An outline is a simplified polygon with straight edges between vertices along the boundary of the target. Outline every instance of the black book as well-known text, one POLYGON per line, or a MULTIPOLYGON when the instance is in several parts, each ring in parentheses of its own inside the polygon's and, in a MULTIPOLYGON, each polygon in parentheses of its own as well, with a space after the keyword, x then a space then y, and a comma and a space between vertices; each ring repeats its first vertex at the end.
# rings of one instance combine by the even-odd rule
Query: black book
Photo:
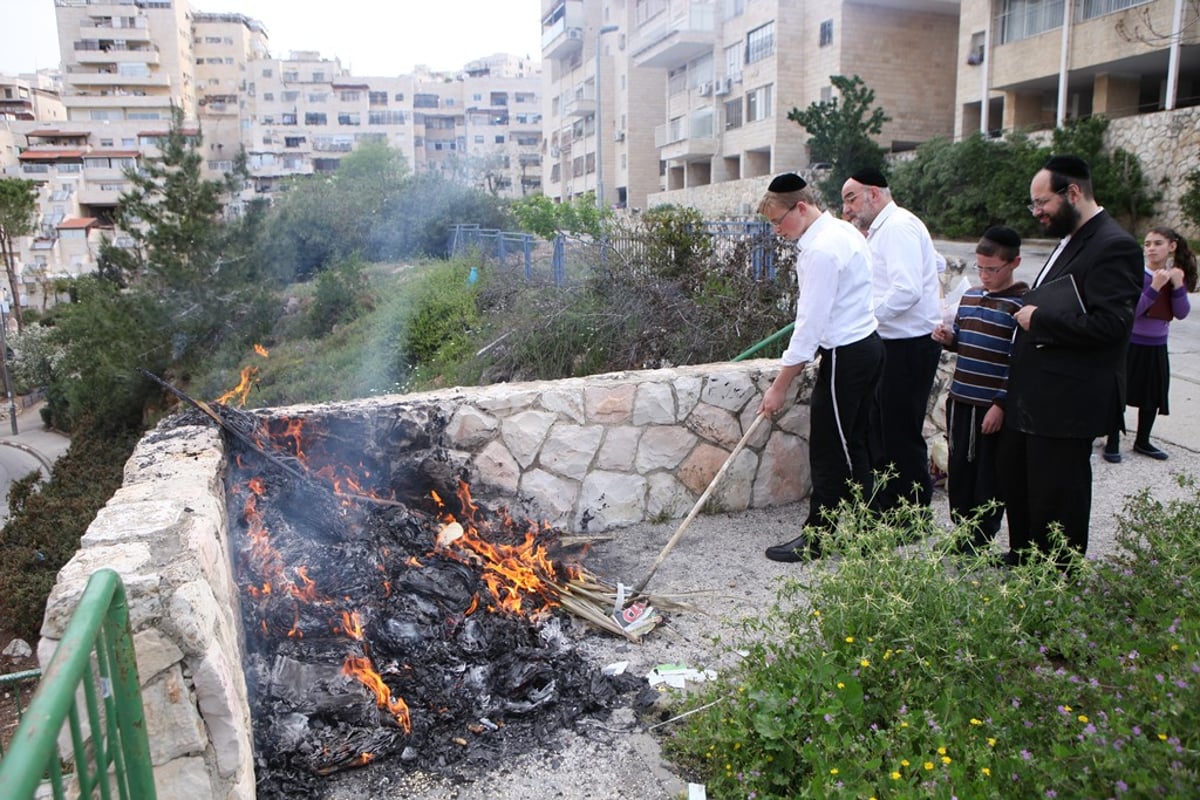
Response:
POLYGON ((1044 310, 1057 315, 1087 314, 1087 310, 1078 289, 1073 275, 1068 274, 1041 284, 1027 291, 1023 298, 1023 304, 1036 306, 1040 310, 1044 310))

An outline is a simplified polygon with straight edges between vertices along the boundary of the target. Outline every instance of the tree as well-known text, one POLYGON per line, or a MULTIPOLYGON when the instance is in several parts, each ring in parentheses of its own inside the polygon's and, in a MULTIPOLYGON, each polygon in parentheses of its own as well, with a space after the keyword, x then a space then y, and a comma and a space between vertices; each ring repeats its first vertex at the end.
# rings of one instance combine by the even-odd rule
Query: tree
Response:
POLYGON ((512 212, 523 229, 552 241, 559 233, 590 236, 594 238, 601 236, 611 215, 610 210, 597 208, 594 192, 587 192, 568 201, 557 203, 544 195, 536 195, 513 202, 512 212))
POLYGON ((34 231, 37 210, 36 201, 36 182, 15 178, 1 178, 0 183, 0 253, 3 257, 9 286, 13 300, 12 308, 19 330, 23 327, 18 279, 16 273, 15 239, 19 237, 28 235, 34 231))
POLYGON ((840 189, 845 180, 856 171, 868 167, 883 168, 885 150, 871 138, 881 133, 883 125, 891 119, 881 108, 873 107, 875 94, 858 75, 850 77, 835 75, 829 77, 836 93, 829 102, 813 102, 803 111, 793 107, 787 118, 803 126, 811 136, 807 142, 812 163, 823 162, 830 165, 830 170, 818 185, 826 201, 832 207, 840 206, 840 189))
POLYGON ((1182 215, 1195 226, 1200 227, 1200 169, 1195 169, 1186 175, 1187 189, 1182 195, 1180 200, 1182 215))
POLYGON ((1083 119, 1073 120, 1063 127, 1055 130, 1053 136, 1053 152, 1058 153, 1072 153, 1088 161, 1095 196, 1115 218, 1131 231, 1136 231, 1140 219, 1153 216, 1163 193, 1150 189, 1146 184, 1146 179, 1137 156, 1121 148, 1108 151, 1104 143, 1105 133, 1110 123, 1106 117, 1098 115, 1083 119))

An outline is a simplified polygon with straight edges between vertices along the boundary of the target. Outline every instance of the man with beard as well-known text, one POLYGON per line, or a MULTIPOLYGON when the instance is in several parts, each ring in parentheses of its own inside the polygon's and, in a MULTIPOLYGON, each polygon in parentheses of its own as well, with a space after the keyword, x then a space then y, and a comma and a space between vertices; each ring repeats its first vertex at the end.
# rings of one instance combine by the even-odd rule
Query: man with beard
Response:
POLYGON ((1072 551, 1082 557, 1087 550, 1092 484, 1090 458, 1093 439, 1115 428, 1124 408, 1124 366, 1135 306, 1141 287, 1142 253, 1135 239, 1115 222, 1095 200, 1087 163, 1074 155, 1051 157, 1031 180, 1029 209, 1047 235, 1063 238, 1040 271, 1015 318, 1017 323, 1007 390, 1004 437, 1000 445, 997 469, 1007 510, 1010 546, 1006 561, 1019 564, 1034 550, 1053 555, 1061 566, 1068 566, 1072 551), (1052 525, 1060 524, 1069 552, 1057 552, 1048 533, 1052 525), (1067 289, 1065 303, 1055 287, 1067 289))

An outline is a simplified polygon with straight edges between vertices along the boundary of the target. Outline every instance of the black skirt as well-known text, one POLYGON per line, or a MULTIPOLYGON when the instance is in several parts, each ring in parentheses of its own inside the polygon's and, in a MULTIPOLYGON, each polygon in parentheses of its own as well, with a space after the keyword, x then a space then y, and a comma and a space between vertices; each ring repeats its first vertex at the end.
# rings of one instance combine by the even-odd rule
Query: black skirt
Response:
POLYGON ((1126 379, 1127 393, 1127 405, 1139 408, 1157 408, 1159 414, 1165 415, 1169 414, 1168 400, 1170 371, 1167 345, 1142 345, 1130 343, 1128 347, 1126 379))

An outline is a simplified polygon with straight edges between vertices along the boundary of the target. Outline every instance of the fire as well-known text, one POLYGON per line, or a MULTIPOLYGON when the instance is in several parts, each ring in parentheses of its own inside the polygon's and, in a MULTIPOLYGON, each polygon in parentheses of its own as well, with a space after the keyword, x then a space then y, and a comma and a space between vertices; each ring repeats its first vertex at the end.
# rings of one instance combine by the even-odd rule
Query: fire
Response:
POLYGON ((348 612, 342 611, 342 619, 341 632, 343 632, 355 640, 362 641, 364 637, 361 621, 357 612, 348 612))
POLYGON ((265 347, 257 343, 253 345, 254 352, 264 358, 269 357, 269 351, 265 347))
POLYGON ((237 407, 242 408, 245 404, 249 393, 254 384, 254 380, 258 373, 258 367, 248 366, 241 370, 241 375, 240 380, 237 386, 219 397, 215 402, 221 404, 227 405, 231 399, 237 398, 237 407))
POLYGON ((411 733, 411 721, 409 708, 402 698, 392 696, 390 688, 386 685, 368 658, 349 655, 343 665, 342 673, 356 679, 370 690, 375 696, 378 707, 388 710, 406 734, 411 733))
MULTIPOLYGON (((436 547, 438 551, 458 560, 475 564, 482 569, 482 578, 497 605, 492 609, 536 619, 544 616, 561 603, 560 572, 562 568, 554 561, 539 536, 540 530, 530 527, 519 544, 506 544, 489 541, 481 536, 477 525, 478 507, 471 498, 468 485, 460 481, 457 494, 466 517, 465 524, 447 512, 443 512, 443 526, 437 537, 436 547)), ((566 580, 577 577, 580 570, 567 566, 566 580)), ((505 516, 501 524, 510 528, 516 526, 511 517, 505 516)), ((434 500, 445 509, 440 498, 433 492, 434 500)))

